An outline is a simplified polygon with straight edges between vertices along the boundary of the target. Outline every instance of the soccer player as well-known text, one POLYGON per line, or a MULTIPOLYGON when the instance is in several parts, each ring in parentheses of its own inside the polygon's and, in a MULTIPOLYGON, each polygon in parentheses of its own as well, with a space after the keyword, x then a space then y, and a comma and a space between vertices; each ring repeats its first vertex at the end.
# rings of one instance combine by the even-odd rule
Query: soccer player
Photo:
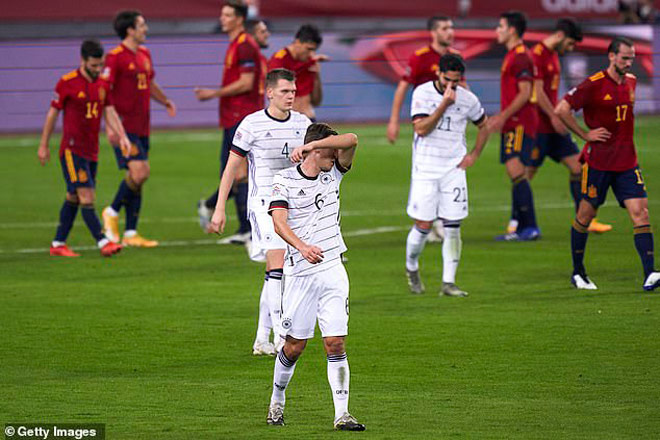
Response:
POLYGON ((262 261, 264 256, 266 261, 266 275, 261 295, 257 334, 253 347, 253 355, 275 354, 284 343, 279 326, 285 242, 274 232, 272 220, 268 213, 273 177, 278 171, 290 167, 289 154, 295 148, 303 144, 305 131, 312 122, 304 115, 292 110, 296 91, 295 74, 287 69, 275 69, 267 74, 266 83, 266 91, 270 105, 264 110, 260 110, 245 117, 236 130, 230 155, 219 186, 219 195, 217 205, 210 224, 210 231, 216 233, 223 232, 226 223, 225 204, 237 172, 248 159, 249 175, 248 217, 252 227, 252 235, 250 256, 253 260, 262 261), (271 327, 274 334, 274 345, 269 342, 271 327))
POLYGON ((487 141, 489 133, 486 127, 487 116, 478 98, 468 90, 458 85, 465 73, 465 65, 459 55, 447 54, 440 58, 437 79, 418 86, 413 92, 411 111, 414 133, 412 174, 407 213, 415 222, 408 235, 406 245, 406 274, 411 292, 417 294, 423 293, 424 287, 420 277, 418 260, 435 219, 441 218, 444 226, 443 254, 443 281, 440 293, 450 296, 463 297, 469 295, 455 284, 455 280, 461 252, 460 222, 468 216, 468 203, 466 169, 475 163, 487 141), (479 127, 476 144, 471 152, 467 153, 465 134, 468 120, 479 127))
MULTIPOLYGON (((220 125, 224 130, 220 161, 220 178, 225 168, 236 130, 241 120, 246 116, 264 107, 264 85, 261 81, 261 68, 260 49, 254 38, 245 31, 245 24, 248 8, 241 2, 234 0, 224 3, 219 17, 223 32, 227 33, 230 40, 225 56, 221 89, 196 88, 195 93, 200 102, 219 97, 220 125)), ((246 176, 237 183, 230 194, 234 197, 239 223, 239 230, 230 238, 232 242, 242 244, 250 239, 250 224, 247 218, 248 185, 246 176)), ((210 219, 218 200, 217 189, 210 197, 197 203, 201 229, 208 231, 210 219)))
POLYGON ((268 70, 284 68, 295 72, 297 92, 294 110, 306 115, 313 121, 315 120, 315 112, 314 107, 320 105, 322 98, 322 88, 320 72, 320 62, 330 59, 325 55, 316 53, 322 42, 322 37, 317 27, 310 24, 305 24, 299 28, 292 43, 274 54, 269 61, 268 70))
POLYGON ((122 42, 106 56, 103 78, 111 85, 111 96, 118 113, 122 120, 132 144, 129 155, 125 157, 116 143, 116 138, 110 130, 109 138, 114 147, 118 168, 127 170, 126 177, 120 184, 112 204, 103 210, 104 232, 112 242, 119 242, 118 214, 123 206, 126 213, 126 223, 122 241, 123 246, 144 247, 154 247, 158 245, 157 241, 144 238, 137 233, 137 229, 142 200, 142 188, 150 174, 150 166, 148 161, 150 145, 149 141, 150 125, 150 100, 153 99, 164 106, 171 117, 176 116, 176 106, 164 93, 154 79, 155 74, 150 52, 143 44, 146 40, 148 27, 144 17, 137 11, 123 11, 118 13, 114 21, 114 29, 122 42))
MULTIPOLYGON (((559 57, 574 50, 576 43, 582 41, 582 32, 580 26, 572 19, 562 18, 556 24, 555 31, 532 49, 532 55, 539 77, 534 83, 534 90, 538 99, 539 126, 536 141, 527 171, 529 180, 532 180, 544 160, 548 156, 556 162, 562 162, 570 172, 569 184, 576 212, 581 198, 580 187, 581 167, 578 148, 564 125, 554 113, 554 108, 558 103, 557 95, 559 87, 561 71, 559 57)), ((589 232, 603 233, 613 229, 610 225, 600 223, 594 219, 589 226, 589 232)), ((514 232, 518 222, 513 218, 508 232, 514 232)))
POLYGON ((345 338, 348 332, 348 308, 349 281, 340 256, 346 250, 339 224, 339 187, 344 175, 351 167, 357 143, 357 136, 351 133, 339 135, 326 124, 315 123, 310 125, 305 136, 305 145, 294 150, 291 156, 292 161, 304 160, 298 165, 279 172, 274 176, 269 211, 272 215, 275 231, 287 244, 284 272, 285 278, 282 302, 282 327, 287 339, 275 361, 273 387, 267 419, 269 425, 284 425, 285 390, 294 372, 297 360, 304 350, 308 339, 313 338, 317 320, 327 355, 327 375, 330 385, 335 409, 334 426, 336 430, 361 431, 365 429, 348 411, 350 372, 345 349, 345 338))
POLYGON ((538 115, 536 105, 536 97, 533 91, 533 82, 537 75, 530 51, 525 46, 522 39, 527 25, 526 17, 520 12, 510 11, 501 14, 496 32, 498 42, 506 47, 508 51, 504 59, 501 70, 501 112, 489 118, 488 127, 492 132, 501 131, 501 142, 500 161, 505 165, 507 173, 512 182, 512 218, 518 219, 518 224, 515 232, 497 236, 495 240, 516 241, 525 241, 534 240, 540 237, 540 232, 537 226, 532 191, 525 169, 530 159, 538 124, 538 115))
POLYGON ((571 246, 573 265, 572 284, 579 289, 597 290, 597 286, 589 279, 583 262, 588 234, 587 227, 596 215, 599 206, 604 203, 609 188, 611 188, 621 207, 626 209, 633 223, 634 243, 642 263, 644 275, 643 289, 648 291, 656 289, 660 284, 660 272, 655 271, 653 234, 649 221, 647 193, 634 146, 634 112, 636 77, 630 72, 635 56, 634 42, 626 38, 615 37, 608 48, 609 67, 591 76, 569 92, 556 107, 555 112, 569 129, 586 142, 580 159, 583 163, 581 185, 582 197, 571 231, 571 246), (577 122, 571 111, 583 110, 584 121, 589 130, 584 130, 577 122))
POLYGON ((38 151, 38 157, 43 167, 50 159, 49 141, 60 112, 64 111, 62 136, 60 144, 59 156, 67 189, 65 201, 60 211, 60 218, 55 237, 50 249, 50 256, 79 257, 65 244, 80 206, 84 221, 100 249, 102 255, 108 257, 120 251, 122 246, 112 242, 103 234, 100 222, 94 210, 96 178, 99 144, 100 115, 105 114, 106 122, 118 134, 120 147, 128 154, 131 145, 112 103, 108 85, 98 77, 103 67, 103 48, 97 40, 85 40, 81 46, 81 62, 79 68, 61 77, 55 88, 55 97, 51 102, 44 126, 38 151))
MULTIPOLYGON (((267 49, 269 46, 270 33, 268 29, 267 24, 263 19, 251 19, 246 21, 246 30, 254 39, 261 50, 267 49)), ((260 101, 265 103, 265 87, 266 75, 268 71, 268 60, 260 50, 259 54, 260 62, 260 74, 259 85, 260 101)))

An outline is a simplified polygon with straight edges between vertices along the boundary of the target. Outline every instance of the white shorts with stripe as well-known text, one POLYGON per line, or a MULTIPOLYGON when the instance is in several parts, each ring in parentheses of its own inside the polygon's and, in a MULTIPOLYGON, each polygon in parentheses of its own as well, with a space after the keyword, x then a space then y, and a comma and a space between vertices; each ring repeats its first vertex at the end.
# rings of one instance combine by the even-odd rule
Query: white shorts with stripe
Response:
POLYGON ((282 238, 275 233, 272 217, 268 213, 266 206, 262 209, 251 209, 249 213, 249 219, 251 226, 251 241, 250 258, 254 261, 264 261, 266 256, 266 252, 270 250, 286 250, 286 244, 282 238))

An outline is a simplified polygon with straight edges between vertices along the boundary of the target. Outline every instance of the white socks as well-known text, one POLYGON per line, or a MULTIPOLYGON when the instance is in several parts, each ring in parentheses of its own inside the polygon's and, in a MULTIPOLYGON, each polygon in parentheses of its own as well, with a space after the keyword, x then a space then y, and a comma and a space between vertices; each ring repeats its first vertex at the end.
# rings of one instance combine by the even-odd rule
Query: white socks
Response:
POLYGON ((455 283, 456 274, 460 260, 462 245, 460 231, 460 225, 456 224, 452 224, 449 226, 445 224, 444 231, 444 239, 442 248, 443 266, 443 283, 455 283))
POLYGON ((262 288, 259 305, 258 325, 256 339, 257 341, 268 342, 272 326, 271 325, 271 319, 267 300, 268 280, 268 276, 267 274, 262 288))
POLYGON ((284 350, 280 350, 275 360, 273 384, 273 389, 271 399, 271 404, 278 403, 284 406, 285 404, 285 391, 295 370, 295 362, 288 359, 284 353, 284 350))
POLYGON ((349 389, 350 377, 350 371, 346 353, 336 355, 328 355, 327 374, 332 393, 333 401, 335 409, 335 421, 340 418, 343 414, 348 412, 349 389))
POLYGON ((274 337, 274 343, 276 344, 280 338, 281 333, 282 334, 280 321, 281 319, 282 283, 283 271, 282 269, 274 269, 268 272, 267 289, 267 301, 274 337))
POLYGON ((406 245, 406 268, 410 271, 417 271, 419 268, 418 260, 423 249, 430 230, 424 230, 419 228, 414 224, 408 235, 406 245))

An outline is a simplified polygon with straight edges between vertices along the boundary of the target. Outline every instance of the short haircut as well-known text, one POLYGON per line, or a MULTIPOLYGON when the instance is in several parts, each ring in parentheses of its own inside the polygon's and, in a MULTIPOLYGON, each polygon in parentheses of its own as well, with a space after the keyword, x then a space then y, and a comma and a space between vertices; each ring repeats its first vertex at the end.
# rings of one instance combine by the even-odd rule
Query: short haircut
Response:
POLYGON ((323 123, 312 123, 307 129, 305 136, 304 143, 306 144, 318 140, 326 138, 332 135, 338 135, 338 133, 327 124, 323 123))
POLYGON ((311 24, 303 24, 298 30, 295 35, 295 39, 299 40, 302 43, 314 43, 319 47, 322 43, 323 39, 319 30, 315 25, 311 24))
POLYGON ((451 18, 447 16, 433 16, 427 20, 427 28, 429 31, 433 30, 438 26, 440 22, 444 22, 451 21, 451 18))
POLYGON ((462 76, 465 72, 465 65, 462 58, 458 55, 454 54, 446 54, 440 57, 439 66, 439 70, 444 73, 450 71, 455 71, 460 72, 462 76))
POLYGON ((94 39, 86 39, 81 45, 80 51, 81 57, 85 60, 92 58, 102 58, 104 53, 103 47, 98 40, 94 39))
POLYGON ((509 11, 501 14, 500 17, 506 20, 509 27, 515 28, 517 35, 522 38, 526 30, 527 26, 527 19, 524 13, 517 11, 509 11))
POLYGON ((114 29, 117 34, 122 40, 126 38, 129 27, 135 29, 135 25, 137 18, 142 15, 139 11, 135 10, 126 10, 118 13, 115 18, 113 25, 114 29))
POLYGON ((624 37, 615 37, 611 42, 608 48, 608 53, 611 53, 618 54, 620 50, 621 45, 624 45, 629 47, 633 47, 634 44, 633 41, 628 38, 624 37))
POLYGON ((568 18, 562 18, 557 21, 555 31, 560 31, 564 33, 566 37, 571 38, 578 42, 582 41, 583 37, 582 31, 580 26, 575 20, 568 18))
POLYGON ((264 25, 268 26, 268 24, 265 19, 259 18, 254 18, 247 20, 245 23, 245 28, 249 33, 253 34, 257 25, 260 23, 264 23, 264 25))
POLYGON ((281 79, 289 81, 295 82, 296 78, 294 72, 290 70, 282 68, 272 70, 266 74, 266 87, 271 88, 276 87, 279 80, 281 79))
POLYGON ((229 0, 225 2, 223 6, 228 6, 234 9, 235 13, 238 17, 242 17, 245 21, 247 19, 248 11, 248 6, 244 4, 241 0, 229 0))

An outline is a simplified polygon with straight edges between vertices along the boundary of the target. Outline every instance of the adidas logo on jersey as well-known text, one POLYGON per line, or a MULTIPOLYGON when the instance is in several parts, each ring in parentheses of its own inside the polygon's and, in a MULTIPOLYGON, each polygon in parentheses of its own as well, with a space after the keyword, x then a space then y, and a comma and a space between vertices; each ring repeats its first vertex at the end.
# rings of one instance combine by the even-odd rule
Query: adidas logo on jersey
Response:
POLYGON ((298 196, 304 196, 305 194, 305 193, 302 189, 298 192, 298 196))
POLYGON ((272 138, 272 134, 269 132, 267 132, 265 136, 267 138, 272 138))
POLYGON ((604 100, 612 100, 612 96, 611 98, 610 94, 606 94, 604 98, 604 100))

